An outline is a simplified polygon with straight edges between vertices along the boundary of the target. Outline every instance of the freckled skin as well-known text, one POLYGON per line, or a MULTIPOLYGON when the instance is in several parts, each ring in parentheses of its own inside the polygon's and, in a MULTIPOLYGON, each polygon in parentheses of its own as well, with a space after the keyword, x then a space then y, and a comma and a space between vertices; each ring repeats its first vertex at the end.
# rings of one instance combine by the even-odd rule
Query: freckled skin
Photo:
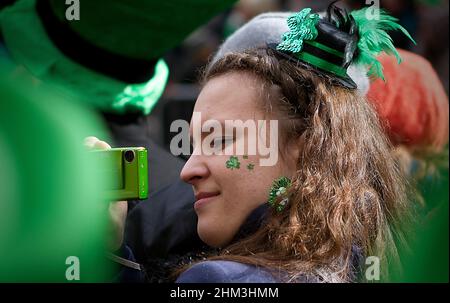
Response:
MULTIPOLYGON (((204 192, 218 192, 219 194, 196 210, 198 217, 198 232, 201 239, 210 246, 222 247, 229 243, 251 212, 260 205, 267 202, 269 190, 274 180, 282 176, 294 176, 299 151, 295 147, 290 150, 288 157, 279 157, 277 163, 273 166, 259 166, 260 155, 246 155, 245 163, 241 163, 243 167, 231 170, 226 164, 230 159, 230 155, 211 155, 193 154, 185 165, 180 175, 183 180, 192 185, 195 193, 204 192), (249 170, 246 163, 254 163, 254 167, 249 170)), ((267 116, 259 99, 261 95, 261 82, 249 74, 240 72, 232 72, 212 79, 205 85, 196 102, 194 111, 202 113, 202 123, 209 119, 215 119, 221 121, 227 119, 244 121, 274 119, 272 115, 267 116)), ((247 142, 248 135, 247 132, 230 144, 236 144, 243 140, 247 142)), ((201 142, 195 142, 194 149, 201 149, 201 142)), ((192 133, 192 120, 191 122, 191 135, 192 133)), ((238 156, 240 161, 242 156, 238 156)))

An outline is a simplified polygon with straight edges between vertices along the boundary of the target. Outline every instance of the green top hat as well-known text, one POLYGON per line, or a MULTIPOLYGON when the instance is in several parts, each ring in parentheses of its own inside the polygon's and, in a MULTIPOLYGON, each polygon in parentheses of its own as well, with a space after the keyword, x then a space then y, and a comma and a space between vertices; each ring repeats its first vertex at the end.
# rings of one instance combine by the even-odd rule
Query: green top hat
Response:
POLYGON ((0 12, 0 26, 6 47, 15 61, 23 65, 36 77, 63 87, 104 111, 119 113, 136 111, 148 114, 161 96, 168 77, 168 68, 160 57, 187 37, 191 32, 214 16, 232 5, 236 0, 213 1, 207 0, 173 0, 169 1, 153 0, 139 0, 129 1, 119 0, 73 1, 70 5, 64 0, 19 0, 13 5, 0 12), (79 20, 69 20, 66 15, 75 9, 79 2, 79 20))
POLYGON ((283 34, 281 42, 277 44, 269 44, 269 46, 288 58, 302 62, 331 77, 336 83, 348 88, 354 89, 358 87, 347 73, 347 69, 353 62, 367 66, 369 75, 383 78, 382 66, 376 57, 380 52, 384 52, 395 55, 400 63, 401 59, 393 44, 392 40, 387 31, 392 30, 399 30, 415 43, 407 31, 400 25, 395 22, 398 20, 379 9, 373 9, 378 15, 372 17, 369 13, 370 7, 348 13, 333 4, 337 1, 329 5, 326 15, 323 19, 316 13, 312 13, 310 8, 306 8, 291 16, 287 20, 289 31, 283 34))

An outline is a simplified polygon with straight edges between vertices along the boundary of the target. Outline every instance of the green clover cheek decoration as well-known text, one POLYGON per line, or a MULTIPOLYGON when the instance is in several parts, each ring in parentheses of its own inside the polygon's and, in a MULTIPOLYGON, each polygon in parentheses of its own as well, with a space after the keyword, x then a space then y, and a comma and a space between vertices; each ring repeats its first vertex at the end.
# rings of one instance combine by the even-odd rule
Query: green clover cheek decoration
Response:
POLYGON ((235 169, 239 169, 240 167, 240 163, 237 157, 235 156, 230 156, 229 160, 226 161, 226 166, 227 168, 232 170, 235 169))
POLYGON ((288 51, 294 53, 299 53, 302 49, 304 40, 314 40, 318 37, 318 32, 316 26, 319 21, 319 15, 315 13, 311 14, 311 8, 306 8, 301 11, 291 16, 287 20, 288 26, 290 31, 284 34, 282 38, 283 41, 277 46, 277 50, 284 51, 288 51))

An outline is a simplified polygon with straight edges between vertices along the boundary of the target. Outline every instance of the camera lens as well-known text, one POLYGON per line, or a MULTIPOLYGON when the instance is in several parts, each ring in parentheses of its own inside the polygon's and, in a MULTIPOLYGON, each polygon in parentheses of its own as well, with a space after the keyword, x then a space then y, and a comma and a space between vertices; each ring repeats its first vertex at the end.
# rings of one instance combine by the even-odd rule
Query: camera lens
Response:
POLYGON ((134 151, 130 150, 126 150, 128 151, 125 151, 124 155, 124 159, 128 162, 130 163, 134 160, 135 156, 135 155, 134 151))

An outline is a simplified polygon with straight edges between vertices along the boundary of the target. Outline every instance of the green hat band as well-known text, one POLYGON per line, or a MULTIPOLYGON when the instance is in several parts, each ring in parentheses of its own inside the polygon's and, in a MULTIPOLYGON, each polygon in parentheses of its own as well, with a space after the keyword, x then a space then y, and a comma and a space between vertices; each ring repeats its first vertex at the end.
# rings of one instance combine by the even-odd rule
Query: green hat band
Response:
POLYGON ((314 66, 320 69, 334 74, 338 76, 343 78, 347 76, 347 70, 341 66, 344 56, 344 54, 325 45, 314 41, 305 41, 302 52, 295 54, 297 58, 314 66))

